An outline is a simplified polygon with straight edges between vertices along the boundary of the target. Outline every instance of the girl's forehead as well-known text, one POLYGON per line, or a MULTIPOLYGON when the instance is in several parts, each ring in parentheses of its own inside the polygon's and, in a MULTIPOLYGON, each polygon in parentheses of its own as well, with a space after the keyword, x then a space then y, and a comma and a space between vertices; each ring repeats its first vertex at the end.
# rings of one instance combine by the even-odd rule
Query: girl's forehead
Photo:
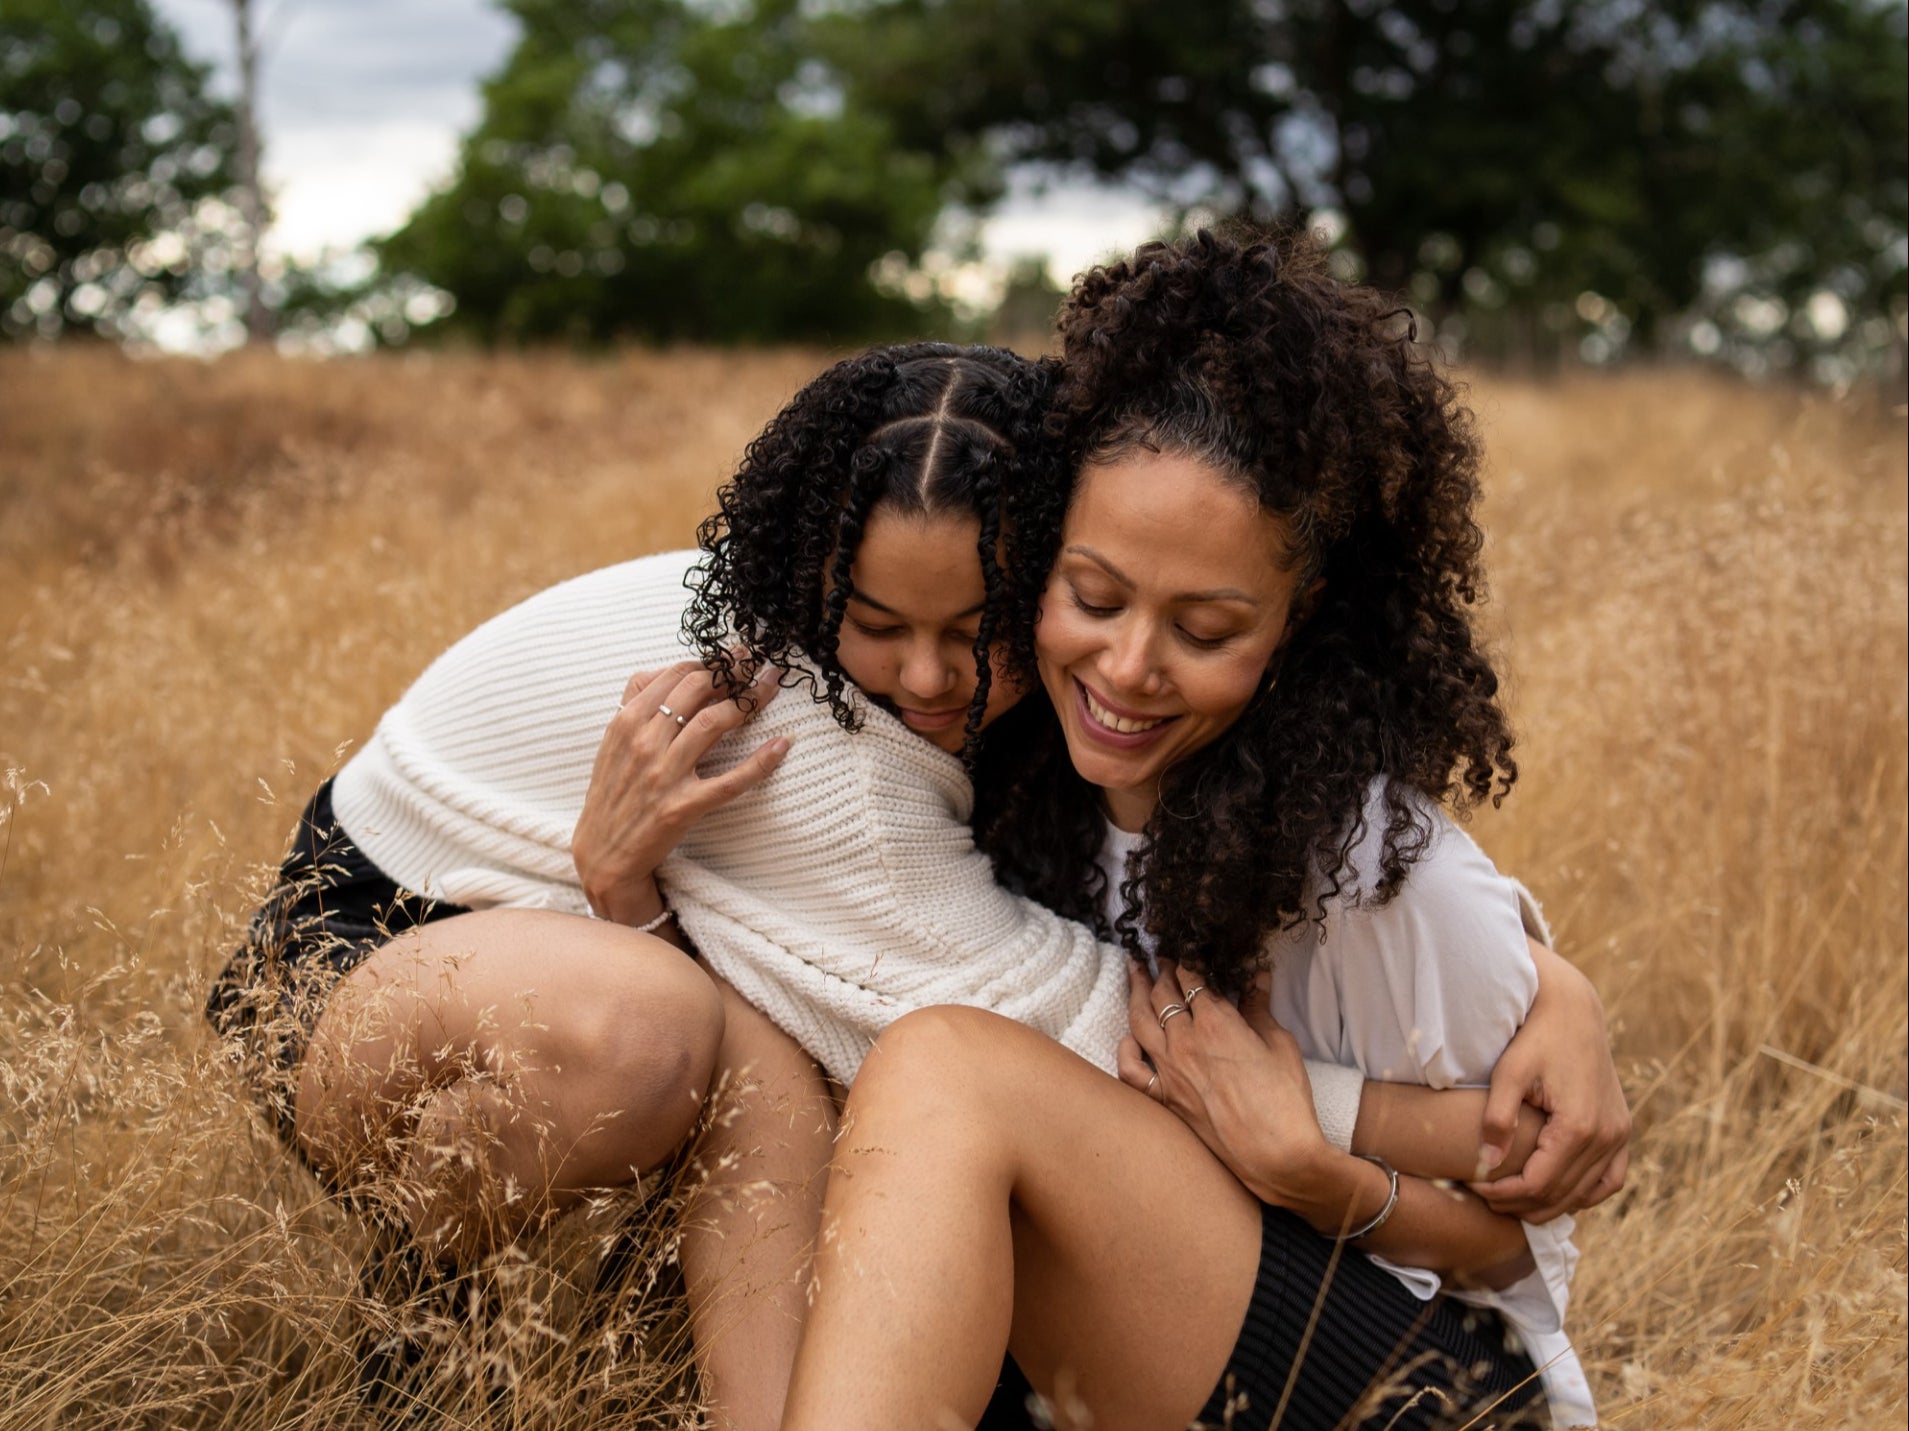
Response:
POLYGON ((979 555, 980 521, 975 516, 949 513, 921 514, 899 512, 891 505, 880 505, 868 517, 852 566, 854 596, 863 602, 914 619, 948 619, 978 613, 987 593, 979 555))

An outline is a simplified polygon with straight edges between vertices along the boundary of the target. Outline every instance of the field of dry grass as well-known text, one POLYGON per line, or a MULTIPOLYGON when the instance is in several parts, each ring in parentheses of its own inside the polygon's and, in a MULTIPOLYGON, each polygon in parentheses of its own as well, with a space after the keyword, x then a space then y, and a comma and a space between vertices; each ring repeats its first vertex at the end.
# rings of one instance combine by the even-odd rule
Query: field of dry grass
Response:
MULTIPOLYGON (((0 1427, 333 1426, 350 1422, 360 1231, 278 1150, 215 1061, 197 1007, 303 797, 437 650, 485 616, 563 575, 683 543, 748 436, 819 362, 819 354, 633 354, 609 359, 421 357, 309 366, 262 358, 134 365, 106 351, 0 354, 0 1427)), ((1613 1426, 1783 1428, 1901 1424, 1905 1405, 1906 677, 1904 424, 1887 407, 1655 374, 1532 386, 1478 380, 1474 396, 1492 451, 1493 624, 1510 673, 1524 775, 1514 798, 1476 824, 1481 840, 1546 899, 1563 947, 1605 991, 1639 1125, 1629 1189, 1584 1223, 1575 1328, 1613 1426)), ((445 1350, 450 1425, 682 1425, 680 1324, 639 1275, 608 1317, 579 1296, 619 1207, 574 1219, 492 1270, 498 1312, 445 1350)))

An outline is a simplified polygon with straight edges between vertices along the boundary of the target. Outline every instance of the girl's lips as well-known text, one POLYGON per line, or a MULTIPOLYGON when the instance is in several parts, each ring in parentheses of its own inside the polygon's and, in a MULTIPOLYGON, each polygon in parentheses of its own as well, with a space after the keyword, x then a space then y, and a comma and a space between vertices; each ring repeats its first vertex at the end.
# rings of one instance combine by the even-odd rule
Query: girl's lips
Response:
POLYGON ((1098 695, 1091 695, 1084 683, 1075 677, 1075 707, 1084 734, 1096 743, 1115 749, 1132 751, 1143 748, 1161 739, 1176 720, 1178 716, 1158 717, 1128 716, 1124 711, 1103 701, 1098 695), (1121 731, 1106 723, 1093 711, 1096 705, 1114 719, 1152 720, 1157 723, 1139 731, 1121 731))
POLYGON ((965 717, 966 707, 960 707, 944 711, 922 711, 897 706, 897 712, 901 720, 912 729, 923 731, 947 729, 965 717))

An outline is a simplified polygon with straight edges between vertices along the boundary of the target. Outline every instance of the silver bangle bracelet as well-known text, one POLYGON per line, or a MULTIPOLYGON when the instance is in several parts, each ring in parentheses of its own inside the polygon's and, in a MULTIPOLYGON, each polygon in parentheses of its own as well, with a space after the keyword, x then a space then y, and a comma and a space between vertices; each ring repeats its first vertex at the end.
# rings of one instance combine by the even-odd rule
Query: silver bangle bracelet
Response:
POLYGON ((1377 1230, 1390 1218, 1397 1206, 1399 1195, 1399 1173, 1382 1158, 1372 1154, 1352 1154, 1378 1167, 1389 1178, 1389 1189, 1385 1203, 1375 1215, 1360 1227, 1342 1233, 1331 1240, 1341 1243, 1351 1242, 1369 1235, 1377 1230))

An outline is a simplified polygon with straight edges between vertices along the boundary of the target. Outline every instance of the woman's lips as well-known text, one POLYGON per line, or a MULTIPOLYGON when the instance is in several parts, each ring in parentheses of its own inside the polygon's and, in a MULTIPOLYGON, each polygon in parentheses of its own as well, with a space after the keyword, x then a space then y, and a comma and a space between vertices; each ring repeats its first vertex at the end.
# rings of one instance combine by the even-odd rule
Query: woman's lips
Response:
POLYGON ((1076 693, 1076 707, 1084 733, 1097 743, 1121 750, 1141 749, 1160 739, 1178 716, 1154 717, 1127 714, 1105 702, 1076 677, 1074 682, 1076 693))

